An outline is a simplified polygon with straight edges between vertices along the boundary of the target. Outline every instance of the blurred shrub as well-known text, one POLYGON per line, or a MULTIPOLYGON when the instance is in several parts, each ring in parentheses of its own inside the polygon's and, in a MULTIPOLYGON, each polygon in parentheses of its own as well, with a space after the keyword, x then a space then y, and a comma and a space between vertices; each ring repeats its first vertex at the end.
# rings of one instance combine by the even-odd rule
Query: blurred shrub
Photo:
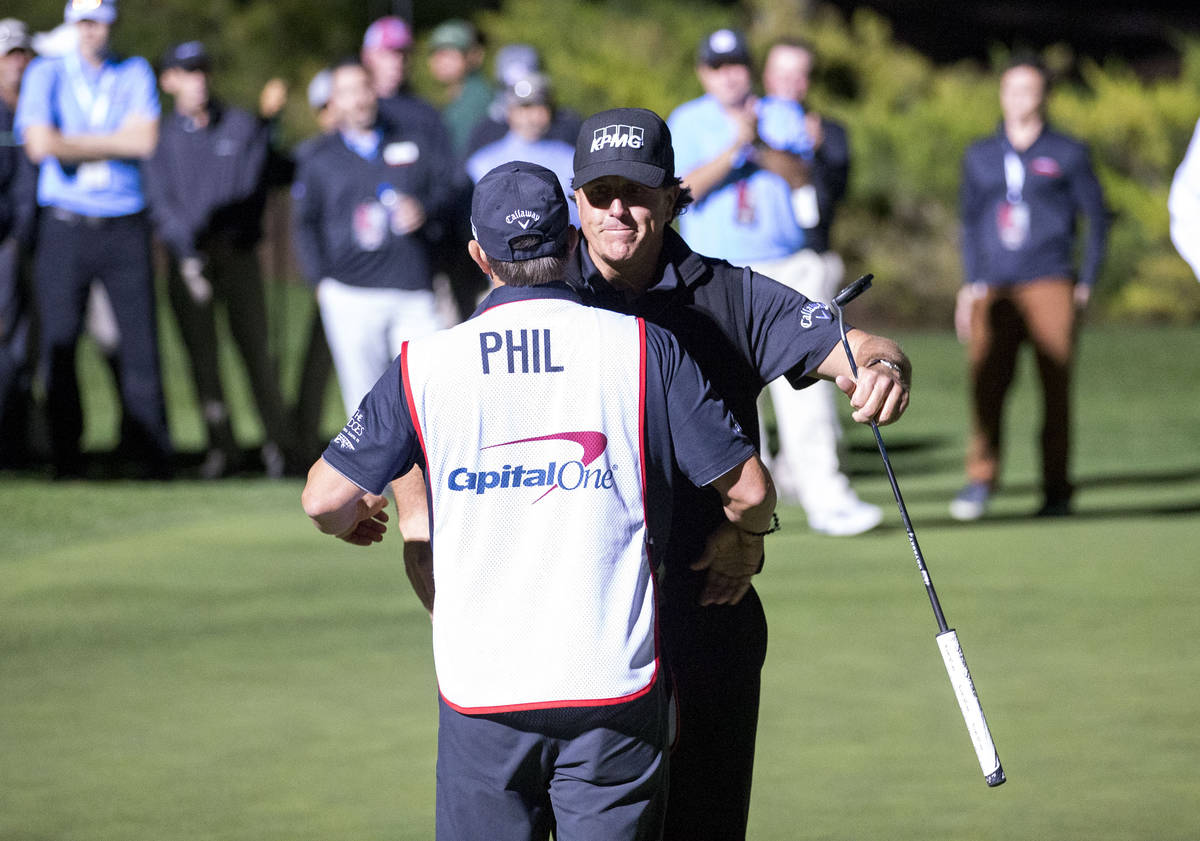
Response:
MULTIPOLYGON (((663 115, 701 92, 692 65, 700 37, 722 25, 744 28, 760 58, 775 37, 799 34, 814 43, 820 58, 810 105, 847 124, 854 153, 850 192, 834 230, 834 243, 847 259, 849 272, 872 271, 878 276, 877 290, 858 305, 884 318, 947 327, 961 271, 958 249, 957 193, 962 152, 971 140, 994 131, 999 119, 995 75, 1008 53, 997 46, 987 67, 973 61, 939 67, 895 41, 885 19, 864 8, 848 18, 811 0, 743 0, 739 3, 666 0, 506 0, 473 16, 488 38, 490 53, 503 44, 521 41, 539 47, 561 102, 585 114, 617 105, 649 107, 663 115)), ((1078 62, 1066 45, 1046 49, 1043 60, 1065 78, 1052 92, 1049 111, 1052 123, 1088 142, 1115 221, 1094 317, 1200 321, 1200 287, 1169 242, 1165 195, 1200 113, 1200 40, 1180 38, 1182 64, 1178 79, 1142 80, 1120 61, 1078 62)), ((316 8, 304 0, 122 0, 116 43, 125 52, 157 57, 170 42, 203 37, 219 63, 215 85, 232 101, 253 107, 259 87, 273 74, 289 80, 295 93, 284 120, 286 138, 294 141, 316 130, 303 98, 304 87, 318 68, 357 48, 364 26, 384 4, 331 0, 316 8)), ((62 0, 30 0, 23 12, 35 28, 48 28, 62 19, 62 0)), ((436 9, 418 2, 418 36, 426 35, 432 18, 459 12, 470 3, 436 9)), ((412 64, 417 91, 432 94, 421 43, 412 64)))

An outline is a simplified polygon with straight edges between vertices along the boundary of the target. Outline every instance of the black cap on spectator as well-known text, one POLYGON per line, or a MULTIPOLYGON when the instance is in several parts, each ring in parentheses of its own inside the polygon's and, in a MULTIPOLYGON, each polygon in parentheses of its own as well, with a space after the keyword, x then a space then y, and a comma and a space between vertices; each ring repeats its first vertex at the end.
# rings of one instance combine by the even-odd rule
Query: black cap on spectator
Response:
POLYGON ((539 73, 532 73, 514 81, 512 85, 507 88, 504 95, 506 106, 521 105, 548 105, 552 102, 550 81, 548 77, 539 73))
POLYGON ((198 41, 188 41, 169 48, 164 54, 161 61, 161 70, 165 71, 173 68, 180 68, 187 71, 201 70, 207 72, 211 70, 211 60, 202 42, 198 41))
POLYGON ((738 64, 747 65, 751 64, 749 49, 744 35, 740 31, 729 29, 720 29, 705 37, 701 42, 697 51, 697 62, 712 67, 728 64, 738 64))

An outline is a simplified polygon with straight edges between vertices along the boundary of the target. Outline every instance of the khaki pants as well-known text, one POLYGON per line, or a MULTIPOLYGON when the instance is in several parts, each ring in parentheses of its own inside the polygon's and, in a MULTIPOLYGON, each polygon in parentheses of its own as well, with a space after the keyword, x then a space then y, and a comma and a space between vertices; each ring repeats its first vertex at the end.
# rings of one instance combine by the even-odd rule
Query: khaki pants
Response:
POLYGON ((973 305, 968 356, 971 386, 971 430, 966 459, 967 480, 995 484, 999 476, 1004 402, 1013 379, 1020 345, 1027 340, 1033 345, 1042 391, 1043 412, 1041 436, 1043 490, 1047 499, 1069 499, 1072 489, 1068 475, 1071 424, 1070 411, 1070 381, 1076 330, 1076 317, 1072 281, 1065 277, 1046 277, 1008 287, 993 287, 973 305))

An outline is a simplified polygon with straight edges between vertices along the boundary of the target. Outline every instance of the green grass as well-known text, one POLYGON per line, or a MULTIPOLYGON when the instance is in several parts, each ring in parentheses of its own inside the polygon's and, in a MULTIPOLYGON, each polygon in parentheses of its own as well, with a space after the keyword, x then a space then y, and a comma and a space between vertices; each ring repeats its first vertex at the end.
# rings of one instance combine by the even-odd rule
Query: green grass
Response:
MULTIPOLYGON (((756 839, 919 839, 923 841, 1196 839, 1200 700, 1200 471, 1197 330, 1104 327, 1085 333, 1076 394, 1078 515, 1058 522, 1027 519, 1037 502, 1033 445, 1038 418, 1028 365, 1011 404, 1005 489, 988 521, 966 527, 947 518, 946 504, 960 483, 964 413, 961 351, 946 334, 902 336, 918 370, 910 416, 883 432, 950 624, 957 627, 1010 781, 994 791, 985 787, 933 641, 935 623, 893 506, 885 529, 851 540, 808 534, 799 509, 783 509, 784 531, 768 539, 769 563, 758 583, 771 622, 750 833, 756 839)), ((316 534, 298 509, 299 482, 47 483, 33 477, 0 478, 0 841, 218 839, 429 839, 432 835, 436 701, 427 618, 410 593, 395 544, 357 550, 316 534)), ((863 497, 892 506, 868 429, 848 433, 847 464, 863 497)), ((185 423, 177 394, 172 423, 185 423)))

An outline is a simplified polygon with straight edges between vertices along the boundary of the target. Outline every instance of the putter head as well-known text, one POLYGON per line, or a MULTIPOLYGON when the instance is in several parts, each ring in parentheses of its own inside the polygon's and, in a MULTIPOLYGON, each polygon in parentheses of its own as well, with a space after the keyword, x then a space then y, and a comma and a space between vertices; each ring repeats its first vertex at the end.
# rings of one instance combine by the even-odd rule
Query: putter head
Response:
POLYGON ((863 292, 870 288, 873 278, 873 274, 868 273, 860 277, 848 286, 841 290, 833 299, 831 303, 838 308, 843 307, 855 299, 863 292))

